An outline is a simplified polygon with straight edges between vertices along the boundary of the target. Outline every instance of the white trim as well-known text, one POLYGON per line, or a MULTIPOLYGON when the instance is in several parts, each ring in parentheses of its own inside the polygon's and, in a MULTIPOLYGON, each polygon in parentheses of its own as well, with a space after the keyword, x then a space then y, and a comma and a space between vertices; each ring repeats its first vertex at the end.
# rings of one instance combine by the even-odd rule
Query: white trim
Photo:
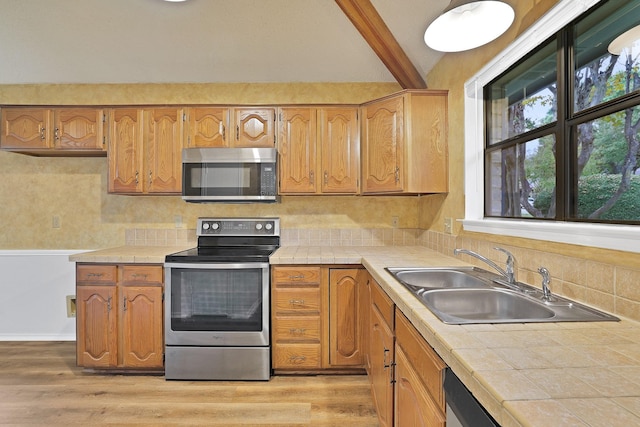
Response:
POLYGON ((465 218, 462 222, 464 230, 469 231, 512 236, 640 253, 640 226, 607 225, 561 222, 510 220, 484 218, 484 134, 483 87, 528 53, 601 0, 561 0, 558 4, 542 17, 470 79, 465 84, 465 218))

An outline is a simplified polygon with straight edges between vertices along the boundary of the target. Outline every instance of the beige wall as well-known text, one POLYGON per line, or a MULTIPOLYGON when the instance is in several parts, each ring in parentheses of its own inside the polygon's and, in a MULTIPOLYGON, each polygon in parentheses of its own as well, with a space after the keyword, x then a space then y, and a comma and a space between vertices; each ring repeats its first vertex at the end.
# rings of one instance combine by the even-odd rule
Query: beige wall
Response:
MULTIPOLYGON (((429 196, 421 199, 419 209, 419 227, 428 230, 428 246, 451 255, 454 247, 466 247, 478 251, 499 263, 504 262, 504 257, 492 248, 497 245, 507 248, 513 252, 519 260, 520 280, 539 285, 540 279, 536 271, 539 266, 546 266, 552 274, 552 291, 598 306, 609 311, 640 320, 640 254, 535 240, 468 232, 463 231, 460 223, 454 221, 453 235, 444 234, 444 218, 464 219, 464 168, 454 166, 464 164, 464 100, 463 91, 465 82, 491 60, 532 23, 559 1, 557 0, 507 0, 516 9, 516 21, 509 31, 497 40, 487 45, 470 51, 445 55, 427 77, 429 88, 445 88, 449 90, 449 118, 450 194, 440 203, 444 196, 429 196)), ((468 261, 482 265, 473 259, 464 258, 468 261)))
MULTIPOLYGON (((357 197, 353 196, 313 197, 283 197, 281 203, 236 205, 222 204, 188 204, 176 196, 123 196, 107 194, 107 158, 41 158, 0 151, 0 224, 0 249, 91 249, 125 244, 125 231, 129 229, 160 229, 175 228, 175 216, 181 216, 185 228, 194 228, 198 216, 256 216, 273 215, 281 217, 283 228, 334 228, 338 229, 391 228, 392 216, 398 216, 400 228, 417 228, 419 198, 415 197, 357 197), (53 215, 61 218, 61 229, 52 228, 53 215)), ((230 104, 360 103, 400 90, 397 84, 297 84, 287 84, 85 85, 0 85, 0 104, 47 105, 102 105, 167 103, 184 104, 195 103, 230 104)))

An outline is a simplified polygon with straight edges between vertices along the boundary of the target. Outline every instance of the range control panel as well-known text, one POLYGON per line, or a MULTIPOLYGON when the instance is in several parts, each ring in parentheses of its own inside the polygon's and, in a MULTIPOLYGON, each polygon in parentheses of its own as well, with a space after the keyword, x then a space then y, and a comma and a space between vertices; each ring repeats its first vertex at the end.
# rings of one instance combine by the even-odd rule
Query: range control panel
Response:
POLYGON ((197 224, 197 228, 196 232, 197 236, 208 236, 212 235, 227 236, 280 236, 280 222, 279 218, 199 218, 197 224))

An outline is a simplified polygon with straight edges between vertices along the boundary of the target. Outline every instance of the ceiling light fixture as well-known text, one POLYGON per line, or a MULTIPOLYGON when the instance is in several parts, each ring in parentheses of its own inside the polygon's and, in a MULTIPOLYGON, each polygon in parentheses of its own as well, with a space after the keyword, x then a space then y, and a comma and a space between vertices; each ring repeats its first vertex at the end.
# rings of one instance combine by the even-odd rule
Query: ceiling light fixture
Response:
POLYGON ((627 48, 632 51, 640 49, 640 25, 634 27, 623 33, 617 37, 609 44, 608 49, 609 52, 614 55, 620 55, 625 48, 627 48))
POLYGON ((493 0, 453 0, 438 18, 429 25, 424 36, 425 43, 432 49, 444 52, 457 52, 472 49, 485 44, 495 39, 505 32, 511 25, 515 16, 515 12, 511 6, 501 1, 493 0))

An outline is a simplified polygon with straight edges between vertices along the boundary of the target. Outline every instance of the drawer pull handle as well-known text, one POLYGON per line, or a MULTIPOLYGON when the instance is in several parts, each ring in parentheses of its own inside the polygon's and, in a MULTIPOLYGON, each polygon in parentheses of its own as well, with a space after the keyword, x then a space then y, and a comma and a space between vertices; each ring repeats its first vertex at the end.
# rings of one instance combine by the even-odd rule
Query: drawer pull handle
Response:
POLYGON ((291 299, 290 301, 289 299, 289 304, 293 306, 300 306, 305 305, 305 301, 304 299, 298 300, 300 299, 291 299))
POLYGON ((290 356, 289 358, 289 362, 293 364, 297 364, 302 363, 306 360, 306 357, 304 356, 290 356))
POLYGON ((298 275, 290 275, 289 278, 291 280, 300 280, 305 278, 304 274, 300 274, 298 275))
POLYGON ((290 328, 289 331, 290 335, 299 336, 304 336, 306 333, 306 329, 304 328, 290 328))
POLYGON ((383 369, 385 369, 391 366, 387 361, 387 354, 391 351, 388 349, 384 348, 383 357, 383 369))
POLYGON ((135 279, 139 279, 146 280, 148 276, 148 274, 137 273, 133 273, 135 274, 132 274, 132 278, 135 279))
POLYGON ((91 278, 99 278, 103 276, 105 274, 103 273, 88 273, 88 277, 91 278))

